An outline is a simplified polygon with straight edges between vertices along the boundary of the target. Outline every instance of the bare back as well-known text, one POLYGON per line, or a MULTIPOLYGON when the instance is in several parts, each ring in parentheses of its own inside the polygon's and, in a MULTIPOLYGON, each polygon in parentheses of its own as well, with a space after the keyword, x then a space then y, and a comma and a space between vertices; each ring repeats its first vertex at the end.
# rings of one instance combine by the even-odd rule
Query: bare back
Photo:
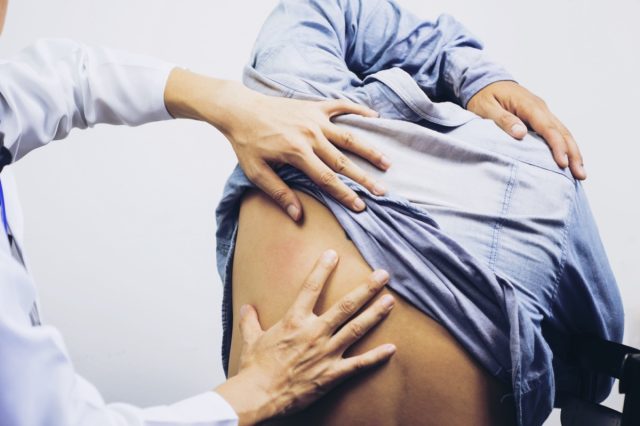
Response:
MULTIPOLYGON (((306 410, 276 424, 335 425, 514 425, 513 407, 509 402, 501 403, 501 398, 510 390, 492 377, 474 361, 443 327, 396 295, 396 306, 387 320, 353 347, 350 353, 359 353, 383 343, 393 342, 399 350, 388 364, 344 383, 326 397, 306 410)), ((307 194, 299 193, 305 212, 304 222, 296 225, 264 195, 253 192, 244 197, 240 212, 239 227, 233 267, 233 309, 234 313, 233 336, 230 361, 230 376, 236 373, 240 347, 237 324, 238 312, 241 304, 250 303, 258 309, 263 328, 270 327, 280 318, 293 301, 299 286, 319 255, 327 248, 335 249, 340 256, 340 262, 317 306, 317 313, 321 312, 365 279, 372 271, 328 209, 307 194)))

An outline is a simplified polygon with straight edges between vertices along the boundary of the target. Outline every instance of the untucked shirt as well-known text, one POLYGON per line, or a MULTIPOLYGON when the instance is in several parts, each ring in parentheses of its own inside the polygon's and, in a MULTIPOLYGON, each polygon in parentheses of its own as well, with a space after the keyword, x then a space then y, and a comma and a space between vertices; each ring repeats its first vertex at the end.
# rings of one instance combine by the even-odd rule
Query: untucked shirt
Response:
MULTIPOLYGON (((368 207, 361 213, 352 212, 326 194, 299 171, 287 166, 278 172, 287 183, 314 196, 331 210, 371 268, 385 268, 392 274, 389 286, 425 313, 442 324, 487 371, 511 386, 519 425, 540 425, 550 413, 556 394, 574 391, 583 381, 594 379, 591 398, 601 401, 611 389, 609 378, 585 376, 577 366, 565 363, 554 355, 567 350, 566 342, 550 336, 588 333, 610 340, 622 340, 623 314, 619 293, 581 184, 566 170, 558 169, 545 142, 533 133, 516 142, 493 123, 461 108, 482 86, 512 77, 485 57, 478 42, 450 17, 442 16, 434 24, 417 18, 392 1, 282 1, 265 23, 244 76, 245 85, 267 94, 305 99, 346 98, 366 105, 382 114, 380 118, 341 116, 335 122, 384 153, 392 160, 392 168, 384 173, 349 153, 350 158, 389 188, 388 196, 376 196, 346 177, 340 178, 363 197, 368 207)), ((231 320, 230 300, 231 270, 240 196, 252 185, 238 167, 229 178, 218 212, 218 267, 225 285, 223 356, 228 356, 231 320)))

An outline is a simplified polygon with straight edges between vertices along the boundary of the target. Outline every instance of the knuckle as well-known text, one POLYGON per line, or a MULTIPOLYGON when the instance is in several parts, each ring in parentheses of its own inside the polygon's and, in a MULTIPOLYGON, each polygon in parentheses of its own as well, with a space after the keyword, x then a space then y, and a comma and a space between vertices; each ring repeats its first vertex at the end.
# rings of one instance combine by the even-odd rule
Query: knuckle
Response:
POLYGON ((353 338, 357 339, 358 340, 364 336, 365 332, 365 330, 363 326, 359 323, 355 322, 350 325, 350 332, 353 338))
POLYGON ((357 358, 354 362, 354 371, 361 371, 367 368, 367 364, 364 358, 360 357, 361 358, 357 358))
POLYGON ((320 176, 320 183, 323 188, 328 188, 332 187, 336 184, 337 180, 337 176, 334 172, 330 171, 324 171, 320 176))
POLYGON ((350 299, 346 299, 342 301, 341 301, 338 306, 339 311, 343 313, 343 314, 350 315, 355 311, 356 305, 354 301, 350 299))
POLYGON ((299 329, 301 326, 302 322, 301 318, 297 315, 289 315, 282 320, 282 324, 284 329, 290 331, 299 329))
POLYGON ((343 145, 345 149, 351 149, 354 147, 355 143, 355 138, 351 132, 344 132, 342 136, 343 145))
POLYGON ((323 316, 322 316, 318 318, 320 325, 319 329, 318 330, 318 337, 322 337, 326 335, 328 331, 333 329, 333 322, 329 319, 323 316))
POLYGON ((308 154, 308 146, 301 143, 296 142, 292 143, 288 151, 285 156, 288 162, 293 163, 300 162, 298 161, 303 161, 308 154))
POLYGON ((303 136, 308 137, 306 138, 311 138, 315 139, 316 135, 316 132, 314 128, 309 126, 305 126, 300 129, 300 130, 303 136))
POLYGON ((374 181, 365 173, 361 171, 357 171, 355 174, 354 180, 355 180, 367 188, 373 188, 374 184, 374 181))
POLYGON ((264 178, 264 172, 262 168, 254 168, 249 171, 248 176, 250 180, 255 181, 262 181, 264 178))
POLYGON ((314 141, 314 142, 318 142, 322 140, 324 136, 324 135, 321 128, 316 126, 308 126, 310 127, 306 127, 304 133, 307 138, 314 141))
POLYGON ((384 284, 378 282, 372 279, 371 279, 367 282, 366 287, 366 294, 368 299, 370 299, 377 294, 380 290, 380 289, 384 284))
POLYGON ((348 158, 344 155, 340 154, 335 160, 334 165, 334 170, 338 173, 343 173, 344 171, 348 166, 349 162, 348 158))
POLYGON ((284 188, 279 188, 272 191, 271 196, 274 201, 280 205, 284 205, 286 203, 288 196, 288 190, 284 188))
POLYGON ((543 118, 544 114, 544 110, 537 102, 533 101, 525 101, 527 102, 523 102, 523 109, 530 113, 534 118, 539 120, 543 118))
POLYGON ((303 288, 306 290, 312 291, 314 292, 319 290, 321 286, 322 285, 318 282, 313 280, 307 279, 309 280, 305 280, 303 284, 303 288))
POLYGON ((573 136, 569 130, 565 129, 561 132, 568 144, 569 144, 577 149, 577 145, 573 136))

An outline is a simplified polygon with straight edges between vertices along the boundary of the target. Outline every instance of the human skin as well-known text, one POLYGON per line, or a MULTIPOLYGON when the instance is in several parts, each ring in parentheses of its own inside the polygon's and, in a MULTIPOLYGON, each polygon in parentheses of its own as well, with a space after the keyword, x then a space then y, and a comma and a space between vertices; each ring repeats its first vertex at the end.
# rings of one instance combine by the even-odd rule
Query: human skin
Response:
POLYGON ((0 34, 2 33, 6 16, 7 10, 8 0, 0 0, 0 34))
MULTIPOLYGON (((508 425, 514 423, 513 407, 508 397, 501 404, 501 397, 509 393, 509 387, 500 383, 479 366, 444 328, 386 287, 381 294, 395 294, 396 306, 385 322, 370 332, 348 351, 348 355, 361 353, 384 342, 393 341, 398 351, 390 361, 367 374, 344 383, 305 411, 272 424, 347 425, 508 425)), ((297 193, 307 213, 302 224, 292 223, 265 195, 250 191, 244 198, 240 210, 238 238, 235 249, 233 269, 233 336, 229 370, 231 375, 236 374, 241 344, 238 335, 237 313, 241 305, 250 303, 259 310, 262 323, 266 328, 276 322, 295 296, 297 283, 314 258, 328 245, 340 254, 340 263, 329 281, 315 311, 319 314, 353 288, 353 284, 369 275, 371 270, 328 209, 313 198, 303 193, 297 193)))

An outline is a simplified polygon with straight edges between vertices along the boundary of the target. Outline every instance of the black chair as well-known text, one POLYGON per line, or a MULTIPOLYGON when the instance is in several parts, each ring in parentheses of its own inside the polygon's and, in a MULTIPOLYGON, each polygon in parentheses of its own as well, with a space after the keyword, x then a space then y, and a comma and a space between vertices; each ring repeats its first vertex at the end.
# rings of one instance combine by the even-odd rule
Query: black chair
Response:
POLYGON ((588 401, 589 389, 589 383, 585 384, 578 394, 564 400, 561 409, 561 422, 563 426, 640 426, 640 350, 620 344, 586 336, 573 338, 571 358, 581 367, 591 372, 602 374, 619 379, 619 392, 625 395, 624 405, 622 413, 593 402, 588 401))

